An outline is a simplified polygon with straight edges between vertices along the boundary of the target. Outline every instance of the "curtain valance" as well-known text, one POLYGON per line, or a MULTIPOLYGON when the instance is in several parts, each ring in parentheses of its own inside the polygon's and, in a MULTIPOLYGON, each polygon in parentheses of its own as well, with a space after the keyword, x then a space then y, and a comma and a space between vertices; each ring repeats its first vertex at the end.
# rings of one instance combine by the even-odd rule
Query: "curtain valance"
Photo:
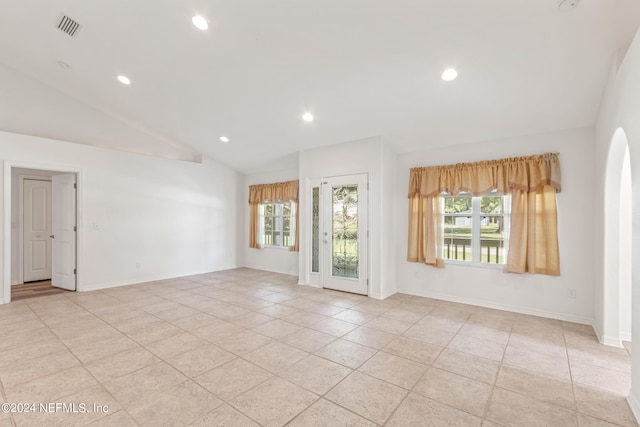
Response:
POLYGON ((267 202, 276 203, 274 202, 298 201, 299 184, 299 180, 290 181, 267 184, 251 185, 249 188, 249 204, 254 205, 258 205, 267 202))
POLYGON ((408 198, 418 196, 422 198, 433 197, 445 192, 455 196, 462 192, 468 192, 475 196, 484 195, 495 189, 501 194, 507 194, 514 190, 518 190, 526 192, 536 192, 547 186, 551 186, 557 192, 561 192, 560 166, 557 153, 547 153, 545 154, 471 163, 461 163, 452 165, 412 168, 410 174, 408 198))

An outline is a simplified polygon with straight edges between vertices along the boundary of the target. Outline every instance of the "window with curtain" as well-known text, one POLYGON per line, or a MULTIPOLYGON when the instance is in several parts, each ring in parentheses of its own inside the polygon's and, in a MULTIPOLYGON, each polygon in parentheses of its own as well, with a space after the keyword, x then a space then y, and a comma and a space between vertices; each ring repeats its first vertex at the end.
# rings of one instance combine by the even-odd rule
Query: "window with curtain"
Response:
POLYGON ((481 264, 491 263, 504 264, 505 272, 560 275, 560 267, 557 230, 556 194, 561 190, 558 153, 547 153, 540 155, 452 165, 417 168, 411 169, 409 187, 409 216, 408 261, 423 263, 437 267, 443 267, 446 259, 481 264), (456 243, 460 247, 457 254, 452 248, 456 243))
POLYGON ((443 230, 442 256, 444 260, 471 265, 489 265, 502 266, 506 263, 508 248, 508 235, 510 227, 510 199, 508 195, 499 195, 494 191, 485 196, 474 197, 467 193, 461 193, 457 196, 451 196, 444 193, 441 199, 442 224, 443 230))
POLYGON ((299 184, 298 180, 268 184, 250 185, 249 190, 250 222, 249 247, 259 249, 266 246, 287 247, 293 251, 299 251, 298 213, 297 204, 298 206, 299 184))

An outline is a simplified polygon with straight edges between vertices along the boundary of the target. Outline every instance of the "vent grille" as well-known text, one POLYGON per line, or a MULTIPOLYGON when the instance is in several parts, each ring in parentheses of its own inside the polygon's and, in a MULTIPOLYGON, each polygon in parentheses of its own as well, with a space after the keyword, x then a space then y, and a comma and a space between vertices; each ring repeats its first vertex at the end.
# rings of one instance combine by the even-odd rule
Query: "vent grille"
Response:
POLYGON ((71 18, 65 15, 62 15, 57 24, 57 28, 72 37, 75 37, 82 26, 77 22, 71 18))

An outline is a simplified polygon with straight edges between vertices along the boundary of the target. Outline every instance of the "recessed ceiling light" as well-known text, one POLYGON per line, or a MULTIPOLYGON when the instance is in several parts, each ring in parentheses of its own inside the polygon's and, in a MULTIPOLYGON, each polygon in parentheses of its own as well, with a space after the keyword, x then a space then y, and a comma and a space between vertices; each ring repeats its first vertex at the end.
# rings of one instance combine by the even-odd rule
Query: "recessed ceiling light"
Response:
POLYGON ((229 138, 225 136, 222 136, 219 138, 221 142, 226 143, 230 142, 229 141, 229 138))
POLYGON ((309 122, 313 121, 314 119, 313 115, 311 113, 307 112, 305 113, 304 113, 302 117, 304 121, 309 122))
POLYGON ((131 82, 129 78, 123 75, 118 75, 117 78, 121 83, 126 85, 130 85, 131 82))
POLYGON ((445 81, 451 81, 457 78, 458 74, 456 70, 452 68, 448 68, 441 74, 441 78, 445 81))
POLYGON ((192 19, 194 26, 201 30, 207 30, 208 28, 208 23, 206 19, 202 16, 198 15, 194 15, 192 19))

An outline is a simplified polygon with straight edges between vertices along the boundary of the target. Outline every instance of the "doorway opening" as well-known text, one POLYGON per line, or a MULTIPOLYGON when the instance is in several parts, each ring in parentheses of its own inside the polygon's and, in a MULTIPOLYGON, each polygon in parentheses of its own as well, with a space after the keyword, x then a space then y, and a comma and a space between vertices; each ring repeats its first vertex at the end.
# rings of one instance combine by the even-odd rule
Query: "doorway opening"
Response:
MULTIPOLYGON (((5 260, 10 259, 6 265, 11 267, 9 274, 5 271, 5 285, 3 289, 3 302, 41 296, 57 294, 77 289, 77 184, 77 173, 58 170, 36 169, 14 166, 9 166, 9 171, 5 170, 5 178, 10 175, 10 192, 6 192, 9 184, 5 183, 5 213, 8 200, 10 207, 10 250, 5 253, 5 260), (7 284, 7 275, 10 280, 7 284)), ((5 239, 7 228, 5 222, 5 239)))
POLYGON ((368 296, 368 174, 358 174, 317 179, 311 181, 311 207, 312 217, 310 247, 311 284, 330 289, 360 294, 368 296))
POLYGON ((624 342, 631 342, 631 298, 632 282, 631 278, 632 266, 632 198, 631 168, 628 143, 625 133, 622 128, 618 128, 613 136, 606 169, 605 196, 604 270, 603 321, 601 336, 601 343, 617 347, 622 347, 624 342))

